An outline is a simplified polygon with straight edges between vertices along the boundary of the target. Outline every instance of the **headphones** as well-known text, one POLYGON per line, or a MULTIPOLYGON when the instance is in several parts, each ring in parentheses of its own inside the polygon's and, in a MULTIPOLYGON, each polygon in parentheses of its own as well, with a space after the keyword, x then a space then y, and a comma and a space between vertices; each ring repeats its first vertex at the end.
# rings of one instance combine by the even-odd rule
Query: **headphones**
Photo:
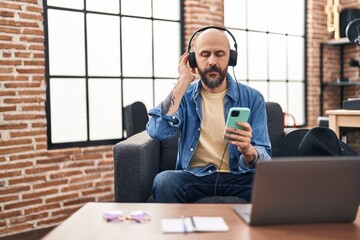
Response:
POLYGON ((204 31, 208 29, 216 29, 220 30, 225 31, 231 36, 234 42, 234 46, 235 50, 230 49, 229 63, 227 64, 230 66, 236 66, 237 62, 237 43, 235 38, 230 31, 225 28, 216 26, 209 26, 201 28, 194 32, 190 39, 188 44, 189 62, 189 66, 192 68, 198 67, 197 66, 195 55, 195 52, 190 52, 192 39, 194 38, 197 33, 204 31))

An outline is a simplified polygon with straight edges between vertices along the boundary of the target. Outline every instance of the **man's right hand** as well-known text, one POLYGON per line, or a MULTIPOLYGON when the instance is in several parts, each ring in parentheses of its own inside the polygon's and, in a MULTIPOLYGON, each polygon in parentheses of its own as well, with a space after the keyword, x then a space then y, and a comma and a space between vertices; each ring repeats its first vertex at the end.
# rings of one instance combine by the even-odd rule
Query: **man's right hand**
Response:
POLYGON ((187 52, 186 52, 180 57, 179 62, 178 68, 179 76, 179 81, 181 78, 181 81, 188 81, 188 85, 196 79, 195 72, 196 74, 195 68, 190 68, 190 66, 188 64, 189 53, 187 52))

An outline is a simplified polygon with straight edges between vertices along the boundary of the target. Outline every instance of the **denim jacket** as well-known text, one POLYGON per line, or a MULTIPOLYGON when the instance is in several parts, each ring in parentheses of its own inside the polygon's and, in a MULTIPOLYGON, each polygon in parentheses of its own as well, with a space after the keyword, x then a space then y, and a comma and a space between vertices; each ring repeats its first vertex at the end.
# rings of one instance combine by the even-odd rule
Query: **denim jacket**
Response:
MULTIPOLYGON (((162 113, 162 103, 149 111, 150 118, 147 124, 147 131, 150 136, 161 141, 168 139, 175 136, 180 130, 180 135, 178 143, 178 152, 176 165, 176 169, 188 171, 198 176, 202 176, 216 172, 216 166, 212 165, 199 168, 192 168, 189 164, 200 138, 200 130, 202 115, 202 99, 200 93, 201 85, 201 81, 197 80, 189 85, 181 101, 178 111, 171 115, 167 116, 162 113)), ((248 123, 252 126, 252 138, 251 143, 256 149, 259 155, 259 161, 271 160, 271 145, 267 127, 267 120, 265 102, 263 95, 258 91, 233 79, 230 74, 227 74, 228 88, 224 101, 224 116, 225 121, 231 107, 248 107, 251 111, 248 123)), ((256 170, 247 165, 244 158, 235 145, 229 144, 229 164, 230 172, 237 174, 248 172, 253 172, 256 170)))

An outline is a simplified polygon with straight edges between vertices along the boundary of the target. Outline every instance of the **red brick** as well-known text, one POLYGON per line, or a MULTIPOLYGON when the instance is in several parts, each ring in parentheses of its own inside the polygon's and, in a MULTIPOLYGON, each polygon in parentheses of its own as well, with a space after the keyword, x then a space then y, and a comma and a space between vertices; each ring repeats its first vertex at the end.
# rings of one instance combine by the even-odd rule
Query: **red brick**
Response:
POLYGON ((28 127, 29 126, 25 123, 10 123, 6 124, 1 124, 0 126, 0 130, 9 130, 20 129, 24 129, 28 127))
POLYGON ((4 35, 0 35, 0 41, 12 41, 13 39, 13 37, 12 36, 4 35))
POLYGON ((22 61, 18 60, 0 60, 0 65, 10 65, 17 66, 22 64, 22 61))
MULTIPOLYGON (((0 155, 5 154, 18 153, 22 152, 29 151, 33 150, 33 147, 31 146, 25 146, 21 147, 17 146, 18 147, 10 147, 4 148, 0 148, 0 155)), ((4 166, 0 166, 0 169, 4 168, 2 167, 4 166)))
POLYGON ((26 45, 22 44, 5 43, 0 43, 0 49, 17 49, 24 50, 26 49, 26 45))
POLYGON ((53 225, 57 225, 61 223, 69 217, 70 216, 61 216, 59 217, 53 217, 49 219, 45 219, 41 221, 40 220, 37 224, 38 226, 47 225, 45 226, 53 225))
POLYGON ((46 204, 56 202, 63 202, 64 200, 75 199, 79 198, 79 194, 75 193, 70 193, 72 194, 64 194, 60 196, 52 197, 45 199, 46 204))
POLYGON ((92 181, 99 179, 101 179, 101 174, 94 174, 90 175, 82 176, 78 177, 74 177, 70 179, 70 184, 75 183, 81 182, 92 181))
MULTIPOLYGON (((30 136, 41 135, 45 135, 46 133, 46 131, 44 130, 36 130, 34 131, 28 131, 16 132, 12 132, 11 131, 10 136, 15 138, 16 137, 23 137, 30 136)), ((33 119, 43 119, 39 117, 35 118, 33 119)))
POLYGON ((51 189, 43 191, 35 191, 30 193, 24 194, 22 195, 23 199, 37 198, 44 197, 45 197, 49 195, 54 195, 58 193, 59 192, 58 189, 53 188, 55 189, 51 189))
POLYGON ((26 169, 25 172, 26 175, 35 174, 43 173, 47 173, 53 171, 54 171, 54 172, 59 170, 61 168, 57 165, 51 165, 53 166, 39 167, 35 167, 31 169, 26 169))
POLYGON ((21 210, 17 210, 15 211, 7 211, 5 212, 1 211, 0 214, 0 219, 6 219, 11 217, 20 216, 21 214, 21 210))
POLYGON ((45 46, 44 45, 40 45, 35 44, 31 45, 27 48, 30 50, 35 50, 44 51, 45 50, 45 46))
POLYGON ((20 40, 22 42, 37 43, 43 43, 44 41, 44 37, 21 37, 20 40))
POLYGON ((4 205, 4 210, 7 210, 21 208, 28 207, 32 205, 37 205, 42 203, 42 200, 40 199, 36 199, 32 200, 29 200, 15 203, 7 204, 4 205))
POLYGON ((105 188, 99 188, 88 190, 82 191, 82 195, 84 196, 95 195, 99 195, 103 193, 111 192, 113 190, 109 187, 105 188))
MULTIPOLYGON (((1 80, 10 81, 28 81, 29 79, 29 77, 27 76, 21 76, 5 75, 1 76, 0 74, 0 82, 1 80)), ((5 88, 20 87, 22 84, 20 83, 5 83, 4 86, 5 88)), ((26 83, 26 85, 24 84, 23 83, 24 86, 29 85, 33 85, 36 83, 26 83)))
MULTIPOLYGON (((43 115, 35 114, 8 114, 4 115, 4 120, 8 121, 21 120, 32 120, 43 119, 47 118, 43 115)), ((12 133, 10 134, 15 137, 18 136, 29 136, 29 133, 35 133, 40 131, 28 131, 30 132, 12 133)), ((26 101, 20 101, 19 103, 23 102, 26 103, 26 101)), ((38 133, 41 134, 43 133, 38 133)))
POLYGON ((0 70, 0 74, 8 73, 12 73, 13 69, 14 68, 8 67, 2 67, 1 65, 0 70))
POLYGON ((49 175, 50 179, 54 179, 65 178, 70 177, 68 176, 81 175, 82 173, 82 171, 80 170, 75 170, 73 171, 67 171, 51 174, 49 175))
POLYGON ((45 110, 45 106, 40 106, 36 105, 38 106, 25 106, 21 107, 21 109, 23 112, 30 111, 40 111, 44 112, 45 110))
POLYGON ((52 212, 52 216, 61 216, 59 215, 69 216, 76 212, 78 209, 79 211, 79 207, 75 207, 71 208, 68 208, 62 209, 52 212))
MULTIPOLYGON (((45 152, 33 152, 31 153, 19 154, 15 155, 11 155, 10 158, 11 161, 22 160, 27 159, 34 158, 36 157, 47 156, 47 153, 45 152)), ((36 163, 35 165, 37 165, 36 163)))
POLYGON ((43 18, 42 14, 29 14, 21 12, 22 13, 19 13, 20 18, 25 19, 34 20, 38 20, 42 21, 43 19, 43 18))
POLYGON ((17 170, 19 171, 12 171, 0 172, 0 179, 10 178, 12 177, 21 176, 21 170, 17 170))
POLYGON ((95 202, 95 198, 93 197, 87 197, 85 198, 78 198, 70 201, 66 201, 64 202, 64 206, 78 205, 82 205, 87 203, 90 202, 95 202))
POLYGON ((14 17, 14 12, 7 11, 3 10, 0 10, 0 17, 7 17, 11 18, 14 17))
POLYGON ((25 183, 31 183, 31 184, 39 182, 45 182, 46 180, 46 176, 32 176, 28 177, 22 177, 8 180, 10 185, 13 185, 25 183))
MULTIPOLYGON (((16 110, 16 106, 8 106, 6 107, 0 107, 0 112, 4 112, 15 111, 16 110)), ((1 146, 1 141, 0 144, 1 146)))
POLYGON ((5 33, 16 34, 20 34, 21 32, 21 30, 17 28, 10 27, 4 26, 0 26, 0 32, 5 33))
POLYGON ((68 184, 68 180, 64 179, 60 179, 60 180, 49 181, 49 182, 39 184, 35 184, 33 185, 33 189, 38 189, 52 187, 56 186, 56 187, 66 184, 68 184))
POLYGON ((40 7, 36 6, 27 6, 26 10, 30 12, 35 12, 42 13, 43 11, 44 10, 40 7))
POLYGON ((16 139, 12 140, 4 140, 0 142, 0 147, 16 145, 20 145, 31 144, 32 142, 32 140, 30 139, 16 139))
POLYGON ((17 51, 19 52, 15 52, 15 57, 20 58, 29 58, 30 57, 32 53, 30 52, 21 52, 17 51))
POLYGON ((31 214, 20 216, 16 218, 10 219, 10 224, 15 225, 23 223, 30 222, 36 220, 47 218, 49 216, 49 212, 44 212, 36 214, 31 214))
POLYGON ((42 30, 29 28, 25 28, 24 30, 23 28, 22 34, 27 35, 37 35, 44 36, 44 31, 42 30))
POLYGON ((29 209, 25 209, 24 212, 26 214, 37 213, 35 212, 49 211, 55 209, 59 209, 61 207, 60 204, 61 203, 54 203, 50 204, 46 204, 36 207, 31 208, 29 209))
POLYGON ((2 203, 14 201, 18 201, 19 200, 19 196, 17 195, 9 195, 7 196, 0 196, 0 202, 2 203))
POLYGON ((16 69, 19 74, 45 74, 45 68, 18 68, 16 69))
POLYGON ((89 182, 91 183, 74 184, 72 184, 69 186, 61 188, 61 192, 65 192, 76 191, 78 192, 78 190, 86 189, 91 188, 93 187, 93 183, 89 182))
POLYGON ((0 8, 3 9, 8 9, 17 10, 21 10, 21 5, 17 4, 8 3, 2 2, 0 2, 0 8))
POLYGON ((2 236, 11 235, 18 232, 23 232, 28 231, 33 228, 33 224, 31 223, 23 223, 25 224, 13 225, 8 227, 4 230, 1 232, 2 236))
POLYGON ((0 195, 11 194, 23 192, 30 190, 30 186, 28 185, 26 186, 16 186, 9 188, 1 188, 0 191, 0 195))

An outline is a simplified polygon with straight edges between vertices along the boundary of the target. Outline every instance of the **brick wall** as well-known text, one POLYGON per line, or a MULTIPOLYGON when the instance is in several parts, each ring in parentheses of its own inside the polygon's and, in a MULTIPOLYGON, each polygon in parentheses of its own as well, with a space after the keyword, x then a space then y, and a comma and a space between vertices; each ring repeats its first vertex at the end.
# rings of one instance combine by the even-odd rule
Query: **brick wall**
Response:
POLYGON ((45 108, 46 94, 44 39, 43 16, 42 0, 27 0, 5 1, 1 0, 0 5, 0 236, 56 225, 61 222, 85 203, 93 201, 113 201, 113 163, 112 146, 107 146, 83 148, 73 148, 62 150, 47 150, 47 128, 45 108))
MULTIPOLYGON (((113 201, 113 163, 112 146, 106 146, 82 148, 73 148, 61 150, 47 150, 47 139, 46 132, 47 128, 45 107, 46 95, 45 65, 43 20, 42 15, 42 0, 1 0, 0 5, 0 236, 53 226, 59 224, 71 214, 87 202, 94 201, 113 201)), ((319 96, 320 92, 319 71, 319 43, 330 37, 326 30, 326 20, 324 11, 325 1, 307 0, 307 36, 308 40, 307 59, 308 69, 307 74, 308 80, 307 89, 308 97, 307 106, 309 126, 316 126, 319 113, 319 96)), ((212 25, 223 26, 223 0, 185 0, 185 44, 184 49, 186 49, 187 42, 194 30, 206 25, 212 25)), ((356 55, 356 59, 360 60, 358 47, 349 47, 347 58, 351 55, 356 55)), ((339 93, 335 89, 327 94, 326 99, 338 99, 339 93)), ((345 6, 358 6, 358 0, 341 0, 345 6)), ((326 104, 326 108, 337 108, 335 100, 326 104)), ((350 96, 355 90, 359 95, 359 89, 348 89, 345 94, 350 96)), ((354 139, 355 144, 360 145, 359 134, 355 133, 354 139)), ((348 69, 350 75, 359 74, 353 69, 348 69)))

